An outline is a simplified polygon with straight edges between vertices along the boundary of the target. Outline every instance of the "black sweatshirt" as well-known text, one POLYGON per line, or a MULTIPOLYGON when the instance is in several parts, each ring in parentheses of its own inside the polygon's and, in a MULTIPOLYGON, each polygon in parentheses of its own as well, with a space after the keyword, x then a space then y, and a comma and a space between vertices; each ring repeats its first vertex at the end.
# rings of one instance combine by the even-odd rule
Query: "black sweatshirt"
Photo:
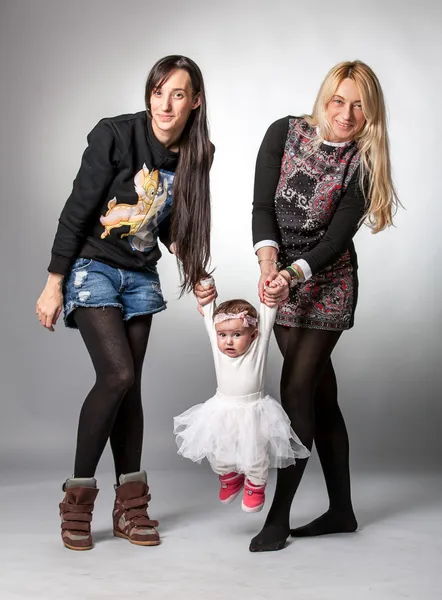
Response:
POLYGON ((170 217, 172 202, 172 187, 179 154, 164 147, 157 139, 152 130, 151 121, 144 112, 102 119, 88 136, 88 146, 83 155, 81 166, 73 185, 73 190, 62 211, 52 250, 52 256, 48 271, 68 275, 73 262, 79 257, 91 258, 118 268, 140 270, 156 264, 161 255, 157 240, 158 236, 166 246, 170 247, 170 217))
POLYGON ((354 142, 343 145, 322 144, 316 154, 304 160, 303 154, 307 144, 315 135, 314 129, 303 119, 289 116, 277 121, 270 126, 259 149, 256 166, 253 211, 253 245, 270 240, 280 246, 280 259, 287 265, 299 260, 306 261, 313 275, 335 262, 348 248, 355 257, 352 240, 365 209, 365 199, 359 184, 359 171, 360 155, 354 142))

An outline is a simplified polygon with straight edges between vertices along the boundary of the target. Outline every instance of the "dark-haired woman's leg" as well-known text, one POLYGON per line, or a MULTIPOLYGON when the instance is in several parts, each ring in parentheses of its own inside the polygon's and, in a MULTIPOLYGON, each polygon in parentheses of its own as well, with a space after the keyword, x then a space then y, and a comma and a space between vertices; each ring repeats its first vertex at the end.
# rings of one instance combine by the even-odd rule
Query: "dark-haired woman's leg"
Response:
POLYGON ((75 478, 89 478, 94 476, 100 458, 113 428, 116 416, 124 397, 135 381, 134 362, 125 326, 120 309, 115 307, 97 308, 80 308, 75 309, 74 318, 91 358, 96 374, 96 381, 84 402, 80 414, 78 429, 74 473, 75 478))
POLYGON ((141 381, 143 364, 152 322, 152 315, 143 315, 129 320, 126 324, 126 331, 132 355, 135 375, 134 382, 124 397, 119 408, 110 436, 110 441, 114 459, 117 484, 121 474, 132 473, 140 470, 143 438, 144 420, 141 393, 141 381))
POLYGON ((120 474, 138 471, 140 467, 143 431, 143 413, 141 401, 141 372, 152 320, 152 315, 136 317, 125 323, 119 309, 114 307, 100 308, 81 308, 76 309, 74 317, 92 360, 96 374, 96 382, 86 399, 80 413, 74 471, 75 477, 88 478, 94 476, 97 465, 108 439, 110 438, 118 480, 120 474))
MULTIPOLYGON (((141 401, 141 372, 152 320, 150 315, 135 317, 124 323, 119 308, 109 307, 104 309, 82 308, 76 309, 74 317, 90 354, 96 373, 96 382, 83 405, 80 417, 75 465, 75 478, 69 482, 71 493, 78 501, 85 485, 95 488, 93 492, 96 496, 95 480, 91 480, 109 437, 114 457, 117 480, 115 503, 112 515, 114 535, 124 538, 137 545, 156 545, 160 543, 159 535, 156 529, 157 521, 151 520, 147 512, 150 494, 145 471, 140 471, 143 431, 143 413, 141 401), (126 508, 127 501, 131 504, 132 510, 126 508)), ((92 547, 90 528, 93 506, 89 503, 84 505, 82 519, 87 519, 87 535, 81 533, 85 527, 81 524, 70 522, 72 498, 70 504, 63 503, 63 541, 71 548, 73 538, 77 547, 80 543, 92 547), (81 541, 75 528, 80 528, 81 541)))

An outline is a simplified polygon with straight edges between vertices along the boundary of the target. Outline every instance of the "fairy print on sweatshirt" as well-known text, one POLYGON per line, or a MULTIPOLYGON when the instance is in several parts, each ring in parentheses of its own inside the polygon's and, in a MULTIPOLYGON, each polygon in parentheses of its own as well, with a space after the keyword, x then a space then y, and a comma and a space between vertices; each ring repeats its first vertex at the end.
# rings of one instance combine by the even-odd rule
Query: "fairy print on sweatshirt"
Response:
POLYGON ((104 239, 111 234, 113 229, 125 228, 124 232, 119 234, 120 238, 127 237, 133 251, 149 252, 156 244, 158 225, 169 215, 172 205, 172 192, 174 173, 159 169, 149 170, 144 163, 142 168, 136 174, 134 178, 134 188, 139 201, 135 204, 119 203, 115 196, 108 202, 106 214, 100 217, 100 221, 104 228, 100 238, 104 239))

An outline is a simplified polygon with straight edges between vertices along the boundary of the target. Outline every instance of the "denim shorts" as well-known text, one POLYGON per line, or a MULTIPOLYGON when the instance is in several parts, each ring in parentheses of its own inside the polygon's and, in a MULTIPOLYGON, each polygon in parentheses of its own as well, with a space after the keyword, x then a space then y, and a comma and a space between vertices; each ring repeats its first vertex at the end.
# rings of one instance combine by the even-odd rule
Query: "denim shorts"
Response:
POLYGON ((89 307, 93 308, 106 307, 116 307, 121 309, 124 321, 133 317, 160 312, 166 308, 166 303, 163 296, 156 267, 151 267, 142 271, 134 271, 115 268, 95 260, 84 258, 79 258, 74 262, 70 274, 65 280, 63 288, 64 304, 64 323, 69 328, 78 329, 72 314, 77 307, 89 307))

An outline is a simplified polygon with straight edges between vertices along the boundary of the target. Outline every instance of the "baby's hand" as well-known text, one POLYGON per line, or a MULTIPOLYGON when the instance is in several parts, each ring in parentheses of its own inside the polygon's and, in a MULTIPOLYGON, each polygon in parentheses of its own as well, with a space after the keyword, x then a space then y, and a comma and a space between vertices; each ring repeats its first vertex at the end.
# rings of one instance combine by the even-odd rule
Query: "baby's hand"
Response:
POLYGON ((270 282, 266 282, 265 287, 266 288, 274 288, 279 287, 279 284, 275 281, 277 280, 273 280, 270 282))
POLYGON ((286 280, 280 273, 273 281, 271 281, 267 287, 272 288, 282 287, 285 286, 287 281, 286 280))

